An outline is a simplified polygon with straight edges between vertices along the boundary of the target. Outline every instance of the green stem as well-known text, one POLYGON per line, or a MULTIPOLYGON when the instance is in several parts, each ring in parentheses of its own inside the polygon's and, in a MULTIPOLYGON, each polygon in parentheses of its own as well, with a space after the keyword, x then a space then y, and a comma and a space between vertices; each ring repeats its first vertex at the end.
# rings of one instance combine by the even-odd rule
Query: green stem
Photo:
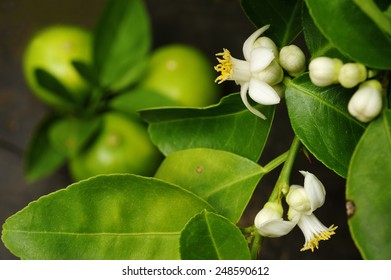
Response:
POLYGON ((289 188, 290 176, 294 162, 301 147, 301 143, 299 139, 295 136, 288 152, 288 154, 283 167, 280 174, 272 193, 269 198, 269 201, 279 201, 281 198, 281 194, 285 194, 288 192, 289 188))
POLYGON ((269 173, 270 172, 286 161, 287 157, 288 157, 289 151, 287 151, 274 159, 268 163, 268 164, 263 167, 265 174, 269 173))
POLYGON ((255 260, 258 258, 259 252, 260 252, 262 243, 263 237, 260 235, 255 231, 254 232, 254 236, 251 247, 250 251, 251 257, 251 259, 255 260))

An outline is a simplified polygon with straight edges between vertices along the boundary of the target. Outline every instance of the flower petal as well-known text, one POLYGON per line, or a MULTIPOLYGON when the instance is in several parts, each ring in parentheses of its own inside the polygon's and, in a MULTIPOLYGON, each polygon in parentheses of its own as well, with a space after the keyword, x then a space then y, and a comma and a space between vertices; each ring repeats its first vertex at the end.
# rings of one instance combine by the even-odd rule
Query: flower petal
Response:
POLYGON ((256 48, 251 51, 250 60, 250 71, 253 72, 258 72, 263 70, 268 66, 269 66, 275 57, 272 49, 263 47, 259 47, 257 48, 256 48))
POLYGON ((289 233, 296 225, 296 223, 291 221, 286 221, 281 218, 277 220, 272 220, 268 222, 256 226, 258 233, 263 236, 272 237, 278 237, 283 236, 289 233))
POLYGON ((326 193, 325 189, 323 185, 317 177, 311 173, 306 171, 300 171, 301 174, 305 177, 304 182, 304 188, 309 199, 311 204, 311 212, 320 207, 324 204, 325 200, 326 193))
POLYGON ((240 93, 242 101, 248 110, 254 114, 262 119, 266 120, 266 116, 264 115, 249 104, 247 97, 247 92, 249 88, 249 83, 247 82, 242 84, 241 85, 241 91, 240 93))
POLYGON ((243 53, 245 60, 249 61, 251 57, 251 51, 252 51, 254 47, 254 43, 257 38, 270 27, 270 25, 266 25, 257 30, 247 38, 243 45, 243 53))
POLYGON ((252 78, 249 83, 249 94, 252 99, 256 102, 260 104, 267 105, 272 105, 277 104, 280 102, 280 98, 276 91, 269 85, 266 83, 253 78, 252 78))

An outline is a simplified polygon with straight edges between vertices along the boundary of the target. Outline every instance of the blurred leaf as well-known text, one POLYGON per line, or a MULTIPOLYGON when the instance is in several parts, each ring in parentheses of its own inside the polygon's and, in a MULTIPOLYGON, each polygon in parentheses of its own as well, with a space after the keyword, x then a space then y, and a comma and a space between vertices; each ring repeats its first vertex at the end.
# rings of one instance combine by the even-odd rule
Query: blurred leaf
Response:
POLYGON ((331 42, 326 39, 317 27, 309 14, 308 9, 305 4, 303 7, 303 16, 302 14, 304 36, 305 38, 306 44, 311 54, 311 58, 313 58, 321 56, 325 56, 334 58, 338 58, 345 62, 349 62, 349 59, 339 52, 331 42))
POLYGON ((173 106, 177 105, 173 100, 164 96, 153 90, 145 88, 139 87, 120 94, 117 96, 110 102, 109 107, 115 110, 130 114, 137 114, 138 116, 138 111, 145 109, 151 109, 149 108, 168 106, 173 106))
POLYGON ((390 186, 391 178, 391 110, 387 110, 381 117, 371 122, 356 148, 351 163, 347 180, 347 188, 346 197, 354 203, 355 207, 355 213, 349 220, 349 226, 354 240, 362 255, 366 259, 391 259, 391 243, 389 242, 391 234, 391 222, 389 218, 391 211, 391 190, 390 186))
MULTIPOLYGON (((336 1, 322 0, 306 0, 307 6, 312 17, 316 25, 324 35, 340 52, 354 60, 362 63, 370 67, 382 69, 391 69, 391 37, 387 34, 369 17, 361 10, 353 0, 336 1)), ((379 3, 389 2, 389 0, 378 0, 379 3)))
POLYGON ((180 186, 201 197, 216 209, 216 212, 226 217, 235 223, 238 222, 254 191, 257 184, 265 173, 262 167, 252 161, 234 154, 224 151, 200 148, 178 151, 170 154, 162 163, 155 175, 155 177, 180 186))
POLYGON ((51 146, 57 150, 57 152, 62 154, 67 157, 73 157, 80 151, 99 129, 101 124, 101 118, 87 119, 80 119, 71 117, 69 118, 62 118, 53 123, 49 129, 48 135, 51 146))
POLYGON ((99 84, 98 80, 97 75, 95 72, 95 71, 91 65, 89 65, 82 61, 79 61, 73 60, 72 63, 73 66, 77 71, 80 75, 82 77, 91 84, 93 85, 97 85, 99 84))
POLYGON ((77 101, 72 98, 72 95, 58 79, 51 74, 45 70, 38 67, 35 71, 36 78, 39 85, 47 90, 51 92, 55 95, 55 97, 59 99, 68 106, 71 106, 77 101))
POLYGON ((251 259, 247 242, 239 229, 227 219, 219 215, 206 211, 204 211, 192 218, 181 233, 180 242, 180 251, 182 259, 191 260, 247 260, 251 259))
POLYGON ((241 4, 244 11, 252 22, 258 28, 268 24, 272 24, 267 35, 269 37, 280 47, 287 45, 293 41, 302 31, 301 18, 301 9, 303 1, 301 0, 275 0, 271 1, 267 0, 241 0, 241 4))
POLYGON ((149 132, 152 140, 165 155, 167 155, 175 151, 192 148, 208 148, 228 151, 245 157, 254 161, 258 160, 262 152, 268 136, 273 119, 275 106, 257 106, 267 118, 267 120, 263 120, 250 113, 242 102, 239 94, 233 94, 223 98, 219 104, 214 105, 204 108, 170 108, 142 111, 140 116, 149 123, 149 132))
POLYGON ((53 124, 57 121, 57 117, 49 116, 42 120, 36 127, 32 137, 28 143, 28 147, 26 152, 25 165, 25 175, 28 181, 35 181, 43 178, 49 175, 58 169, 65 162, 65 158, 64 154, 57 151, 51 144, 49 140, 48 132, 53 124))
POLYGON ((3 226, 2 240, 11 252, 22 259, 157 259, 179 259, 179 241, 181 231, 190 218, 204 209, 213 210, 207 203, 193 194, 178 187, 159 180, 131 175, 109 175, 95 177, 80 182, 41 198, 9 218, 3 226))
POLYGON ((361 123, 351 116, 347 110, 347 105, 353 92, 340 86, 318 87, 312 84, 307 73, 292 80, 288 86, 286 92, 286 98, 290 120, 294 131, 301 141, 312 154, 329 168, 333 170, 339 175, 346 178, 349 164, 352 154, 357 143, 365 129, 365 125, 361 123))
POLYGON ((94 50, 95 52, 95 65, 98 72, 100 82, 103 87, 108 87, 114 91, 126 87, 130 84, 136 82, 139 77, 146 66, 146 56, 150 48, 150 28, 148 15, 142 0, 117 0, 115 1, 108 1, 105 9, 98 24, 95 34, 94 50))

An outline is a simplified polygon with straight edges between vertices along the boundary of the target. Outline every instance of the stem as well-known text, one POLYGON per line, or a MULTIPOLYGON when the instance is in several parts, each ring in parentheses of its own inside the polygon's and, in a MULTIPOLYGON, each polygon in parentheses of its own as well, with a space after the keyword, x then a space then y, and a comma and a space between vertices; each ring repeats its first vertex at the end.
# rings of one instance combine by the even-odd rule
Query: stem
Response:
POLYGON ((255 231, 254 232, 254 236, 250 251, 251 257, 251 259, 256 260, 258 256, 261 249, 261 245, 262 243, 263 237, 260 235, 255 231))
POLYGON ((269 201, 276 201, 281 199, 281 194, 285 194, 288 192, 289 188, 290 176, 294 162, 301 147, 301 143, 299 139, 295 136, 292 143, 290 148, 285 162, 275 186, 272 193, 269 198, 269 201))
POLYGON ((284 162, 285 162, 288 156, 289 152, 290 151, 287 151, 274 159, 267 164, 267 165, 263 167, 265 174, 269 173, 270 172, 276 168, 284 162))

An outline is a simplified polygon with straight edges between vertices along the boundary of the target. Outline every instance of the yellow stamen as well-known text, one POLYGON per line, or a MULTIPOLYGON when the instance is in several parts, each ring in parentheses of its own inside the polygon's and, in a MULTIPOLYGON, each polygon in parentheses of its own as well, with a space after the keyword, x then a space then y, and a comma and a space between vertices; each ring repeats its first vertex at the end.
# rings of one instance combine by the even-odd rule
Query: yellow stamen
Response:
POLYGON ((323 240, 327 240, 331 238, 331 236, 335 234, 335 230, 339 227, 332 225, 327 229, 329 230, 322 232, 319 234, 315 234, 313 238, 313 239, 306 243, 300 251, 311 250, 313 253, 315 248, 318 249, 319 245, 319 241, 323 240))
POLYGON ((216 78, 215 81, 219 84, 232 77, 232 71, 233 65, 231 61, 231 56, 229 50, 223 48, 223 52, 215 54, 217 55, 215 56, 222 56, 222 58, 217 58, 219 64, 214 67, 215 71, 221 72, 221 75, 216 78))

